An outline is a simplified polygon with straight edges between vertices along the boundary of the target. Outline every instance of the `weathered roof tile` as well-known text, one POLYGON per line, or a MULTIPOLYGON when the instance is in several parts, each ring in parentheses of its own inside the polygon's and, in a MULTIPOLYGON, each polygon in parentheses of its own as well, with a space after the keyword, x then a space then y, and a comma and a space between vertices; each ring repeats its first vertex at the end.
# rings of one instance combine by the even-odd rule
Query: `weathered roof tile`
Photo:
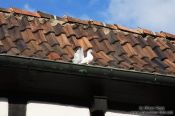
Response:
POLYGON ((171 74, 175 74, 175 35, 164 32, 156 33, 146 29, 132 29, 122 26, 118 25, 106 24, 101 22, 95 21, 88 21, 70 17, 59 18, 55 16, 45 13, 39 11, 38 13, 32 12, 27 11, 14 8, 9 9, 0 9, 0 53, 4 53, 14 55, 21 55, 29 57, 35 57, 52 60, 68 62, 71 62, 75 52, 80 46, 84 49, 85 56, 88 49, 92 49, 94 58, 92 65, 98 65, 112 67, 117 68, 121 68, 129 70, 133 70, 142 71, 153 73, 171 74))

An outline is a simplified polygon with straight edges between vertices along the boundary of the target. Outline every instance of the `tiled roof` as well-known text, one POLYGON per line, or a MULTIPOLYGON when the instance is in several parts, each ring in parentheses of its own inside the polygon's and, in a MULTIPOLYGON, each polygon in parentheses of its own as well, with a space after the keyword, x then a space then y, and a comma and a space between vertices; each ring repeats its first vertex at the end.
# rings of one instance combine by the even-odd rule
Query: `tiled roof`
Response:
POLYGON ((140 28, 136 29, 130 29, 126 27, 120 25, 116 25, 107 24, 100 22, 89 20, 82 20, 70 17, 59 17, 44 13, 39 11, 37 12, 32 12, 21 10, 16 8, 12 8, 6 9, 0 8, 0 53, 19 56, 34 57, 56 61, 71 62, 73 57, 74 53, 80 46, 84 48, 85 54, 88 49, 93 49, 94 61, 90 64, 97 65, 107 67, 119 68, 129 70, 135 70, 145 72, 167 74, 175 74, 175 35, 169 33, 163 32, 153 32, 149 30, 140 28))

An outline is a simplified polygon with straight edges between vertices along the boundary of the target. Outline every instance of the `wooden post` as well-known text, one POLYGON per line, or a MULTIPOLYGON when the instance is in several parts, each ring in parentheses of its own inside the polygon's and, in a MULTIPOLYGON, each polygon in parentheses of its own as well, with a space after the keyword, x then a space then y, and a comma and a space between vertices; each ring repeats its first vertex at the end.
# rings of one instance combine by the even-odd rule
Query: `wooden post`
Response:
POLYGON ((9 99, 8 102, 9 100, 8 114, 8 116, 26 116, 26 109, 27 101, 16 99, 9 99))
POLYGON ((94 99, 92 106, 90 109, 90 115, 93 116, 105 116, 105 114, 107 110, 107 98, 103 96, 95 96, 94 99))

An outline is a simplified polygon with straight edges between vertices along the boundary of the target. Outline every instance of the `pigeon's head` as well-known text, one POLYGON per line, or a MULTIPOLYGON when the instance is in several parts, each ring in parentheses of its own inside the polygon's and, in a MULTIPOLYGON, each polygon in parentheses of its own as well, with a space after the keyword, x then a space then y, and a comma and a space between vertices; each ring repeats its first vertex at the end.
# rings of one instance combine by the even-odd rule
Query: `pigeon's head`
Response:
POLYGON ((88 52, 91 53, 93 52, 92 49, 89 49, 88 52))

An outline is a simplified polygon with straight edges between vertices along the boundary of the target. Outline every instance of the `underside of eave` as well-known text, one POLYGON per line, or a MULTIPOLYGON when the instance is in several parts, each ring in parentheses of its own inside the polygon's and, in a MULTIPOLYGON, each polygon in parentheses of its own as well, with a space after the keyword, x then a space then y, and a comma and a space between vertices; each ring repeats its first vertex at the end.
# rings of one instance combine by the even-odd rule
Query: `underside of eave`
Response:
POLYGON ((62 62, 57 62, 48 60, 29 58, 25 57, 21 57, 6 55, 0 55, 0 68, 1 70, 11 68, 9 69, 20 70, 26 70, 30 71, 35 70, 42 72, 40 73, 45 72, 69 75, 75 75, 78 77, 84 76, 88 78, 94 78, 110 80, 119 81, 124 81, 136 83, 140 83, 157 85, 170 86, 175 86, 175 79, 174 75, 165 75, 154 73, 146 73, 135 71, 129 70, 125 70, 109 67, 104 68, 104 67, 89 65, 80 65, 62 62))

